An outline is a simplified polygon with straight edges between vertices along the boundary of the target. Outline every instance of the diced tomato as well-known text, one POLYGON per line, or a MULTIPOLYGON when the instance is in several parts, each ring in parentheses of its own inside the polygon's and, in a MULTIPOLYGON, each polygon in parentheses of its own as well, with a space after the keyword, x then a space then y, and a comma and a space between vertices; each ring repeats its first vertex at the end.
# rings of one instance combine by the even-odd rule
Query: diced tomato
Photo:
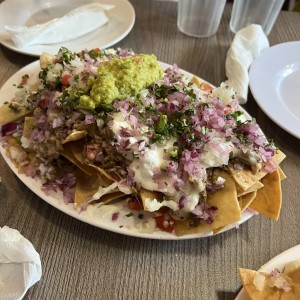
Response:
POLYGON ((69 86, 70 85, 69 80, 71 77, 71 76, 67 74, 61 77, 61 81, 64 86, 69 86))
POLYGON ((128 206, 130 210, 141 210, 143 209, 143 205, 142 204, 138 199, 134 198, 130 198, 127 202, 128 206))
POLYGON ((22 75, 22 83, 21 81, 22 85, 23 85, 27 84, 29 77, 28 75, 24 75, 23 77, 22 75))
POLYGON ((170 233, 174 230, 174 226, 175 222, 174 221, 167 212, 165 214, 155 217, 156 225, 157 227, 163 231, 169 232, 170 233))
POLYGON ((44 110, 48 108, 49 102, 49 100, 43 99, 41 99, 38 104, 38 108, 39 107, 44 110))
POLYGON ((95 58, 99 55, 100 51, 100 49, 99 48, 96 48, 92 49, 90 52, 89 50, 89 55, 93 58, 95 58))
POLYGON ((92 50, 96 53, 99 53, 100 51, 100 49, 99 48, 95 48, 92 50))
POLYGON ((212 91, 213 87, 207 83, 205 82, 202 83, 200 88, 202 89, 200 90, 207 91, 212 91))

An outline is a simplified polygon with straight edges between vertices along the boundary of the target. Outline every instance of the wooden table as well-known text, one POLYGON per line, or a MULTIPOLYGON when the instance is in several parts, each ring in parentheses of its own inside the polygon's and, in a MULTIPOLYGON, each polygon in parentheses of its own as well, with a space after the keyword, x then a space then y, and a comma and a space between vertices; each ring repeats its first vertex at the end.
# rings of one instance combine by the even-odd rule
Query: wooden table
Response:
MULTIPOLYGON (((299 225, 300 219, 300 141, 287 133, 270 120, 259 108, 250 94, 246 108, 257 120, 268 137, 275 139, 277 145, 286 153, 287 157, 282 164, 282 168, 288 177, 283 183, 283 205, 279 222, 271 221, 262 216, 255 216, 238 228, 209 238, 177 241, 148 240, 120 235, 91 226, 68 216, 46 203, 30 191, 12 172, 1 157, 0 159, 0 203, 1 207, 0 226, 6 225, 19 230, 23 235, 31 241, 40 254, 43 267, 42 279, 27 292, 26 299, 189 299, 234 299, 242 286, 237 273, 237 267, 257 268, 279 253, 300 243, 299 225)), ((226 79, 224 66, 226 53, 234 35, 230 32, 229 25, 231 5, 227 5, 217 34, 209 38, 191 38, 179 32, 176 25, 177 5, 173 2, 131 0, 136 12, 136 21, 133 29, 128 36, 116 45, 116 47, 131 47, 138 53, 155 53, 160 61, 172 64, 176 63, 182 68, 198 75, 215 85, 219 84, 226 79)), ((271 45, 300 39, 300 13, 281 12, 269 37, 271 45)), ((0 46, 0 86, 19 69, 37 58, 19 54, 0 46)))

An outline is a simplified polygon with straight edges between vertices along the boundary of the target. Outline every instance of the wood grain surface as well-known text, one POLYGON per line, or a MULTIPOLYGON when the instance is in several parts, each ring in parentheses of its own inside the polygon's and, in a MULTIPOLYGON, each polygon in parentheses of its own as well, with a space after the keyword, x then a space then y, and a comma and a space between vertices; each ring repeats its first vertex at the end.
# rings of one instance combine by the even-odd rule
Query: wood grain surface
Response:
MULTIPOLYGON (((0 184, 0 227, 5 225, 19 230, 25 237, 31 241, 41 257, 43 272, 41 280, 30 289, 24 299, 143 299, 185 299, 222 299, 226 300, 234 299, 241 288, 241 284, 237 271, 238 267, 257 269, 271 258, 285 250, 300 243, 299 225, 300 219, 300 141, 284 131, 269 119, 259 108, 250 94, 249 101, 245 107, 257 120, 268 137, 273 138, 287 156, 282 164, 282 168, 288 177, 283 183, 283 205, 279 221, 275 222, 258 215, 236 229, 208 238, 191 240, 173 241, 148 240, 120 235, 94 227, 76 220, 54 208, 36 196, 15 176, 1 157, 0 162, 0 176, 2 180, 0 184)), ((229 25, 231 5, 226 6, 218 32, 210 38, 192 38, 180 33, 176 26, 177 4, 173 2, 148 0, 131 0, 136 12, 136 20, 133 31, 114 47, 131 47, 138 53, 155 53, 159 60, 171 64, 175 63, 180 67, 201 77, 217 86, 226 79, 224 64, 227 51, 234 35, 230 32, 229 25)), ((269 37, 271 45, 300 39, 300 13, 290 12, 281 12, 269 37)), ((0 45, 0 88, 7 79, 22 67, 38 58, 16 53, 0 45)))

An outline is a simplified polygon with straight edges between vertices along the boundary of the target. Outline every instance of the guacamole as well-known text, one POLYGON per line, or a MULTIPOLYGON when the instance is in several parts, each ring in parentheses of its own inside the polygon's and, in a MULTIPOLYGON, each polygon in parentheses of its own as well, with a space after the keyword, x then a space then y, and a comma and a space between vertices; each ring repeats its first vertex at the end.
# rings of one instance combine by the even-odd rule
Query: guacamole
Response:
POLYGON ((91 89, 88 95, 84 95, 80 97, 79 108, 89 109, 93 110, 97 107, 101 107, 105 109, 112 109, 113 101, 117 99, 123 99, 129 96, 136 96, 139 91, 147 87, 159 79, 163 76, 163 72, 154 55, 140 54, 122 58, 115 58, 101 64, 98 69, 98 76, 91 85, 91 89))

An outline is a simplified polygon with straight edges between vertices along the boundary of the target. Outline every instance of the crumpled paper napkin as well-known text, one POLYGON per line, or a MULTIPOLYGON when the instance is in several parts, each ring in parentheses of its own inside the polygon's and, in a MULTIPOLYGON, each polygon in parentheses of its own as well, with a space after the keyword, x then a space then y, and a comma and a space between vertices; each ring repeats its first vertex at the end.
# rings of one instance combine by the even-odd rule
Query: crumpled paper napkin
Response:
POLYGON ((42 24, 38 24, 30 27, 22 26, 10 26, 6 25, 5 28, 17 48, 23 48, 30 45, 39 44, 53 44, 71 40, 91 32, 96 29, 106 24, 109 20, 104 11, 112 9, 115 5, 109 5, 97 3, 86 4, 71 11, 62 17, 54 19, 42 24))
POLYGON ((22 299, 25 294, 30 287, 40 280, 42 273, 41 263, 39 254, 36 251, 33 246, 27 239, 22 236, 18 230, 12 229, 6 226, 2 228, 0 226, 0 300, 13 300, 22 299))
POLYGON ((249 78, 248 70, 250 66, 254 59, 260 55, 261 51, 269 47, 269 42, 265 34, 262 29, 261 25, 252 24, 242 29, 237 32, 229 49, 227 53, 225 64, 226 73, 227 79, 226 84, 232 87, 237 93, 238 98, 240 104, 245 104, 247 101, 249 78))

